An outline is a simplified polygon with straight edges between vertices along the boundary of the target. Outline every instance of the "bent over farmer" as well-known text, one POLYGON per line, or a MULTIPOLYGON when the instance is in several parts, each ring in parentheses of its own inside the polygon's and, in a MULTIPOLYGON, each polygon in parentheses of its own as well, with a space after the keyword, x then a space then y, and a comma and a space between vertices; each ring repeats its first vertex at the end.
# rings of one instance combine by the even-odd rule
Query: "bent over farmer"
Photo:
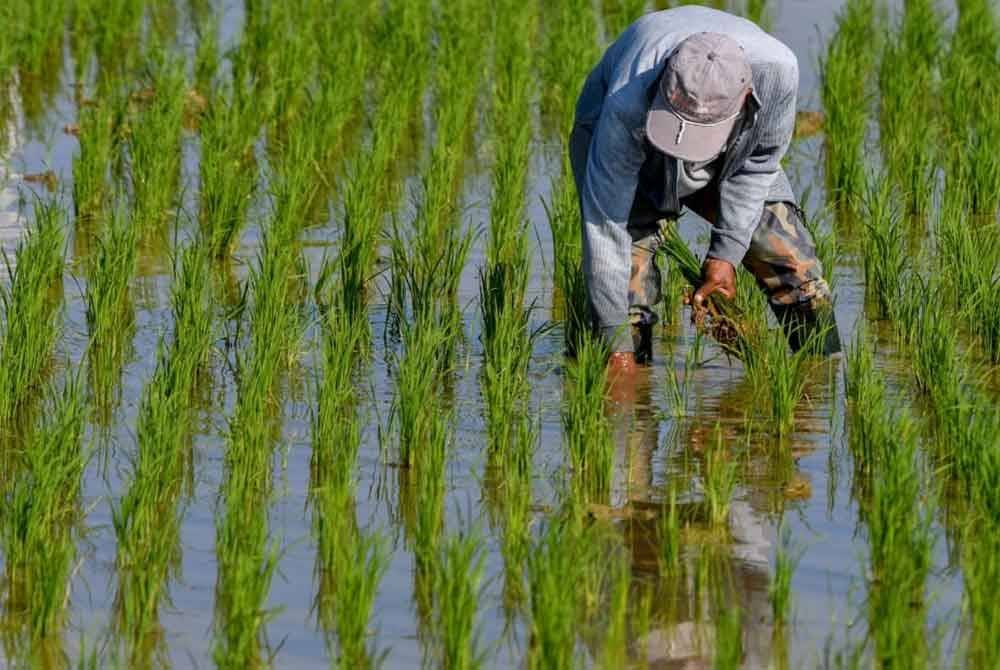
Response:
POLYGON ((588 77, 579 98, 570 143, 570 157, 578 191, 583 222, 583 269, 594 324, 610 349, 609 372, 629 372, 650 355, 652 325, 657 321, 652 308, 660 299, 660 274, 654 256, 662 240, 661 227, 686 207, 711 223, 710 245, 702 267, 702 282, 692 298, 694 310, 704 309, 707 297, 717 292, 728 299, 735 295, 735 268, 740 263, 754 275, 795 350, 822 327, 826 332, 819 349, 828 354, 839 352, 840 343, 832 317, 831 297, 811 238, 780 162, 790 144, 795 124, 799 66, 792 51, 748 20, 712 8, 686 6, 648 14, 632 24, 608 50, 588 77))

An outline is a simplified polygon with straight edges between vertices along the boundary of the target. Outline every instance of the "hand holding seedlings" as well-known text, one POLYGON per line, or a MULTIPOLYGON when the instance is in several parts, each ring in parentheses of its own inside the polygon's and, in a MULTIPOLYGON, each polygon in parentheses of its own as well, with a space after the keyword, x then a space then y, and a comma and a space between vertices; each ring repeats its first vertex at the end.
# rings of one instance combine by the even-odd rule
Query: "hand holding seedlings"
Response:
POLYGON ((735 297, 736 291, 735 280, 736 282, 735 267, 729 262, 721 259, 707 258, 702 267, 702 283, 689 300, 692 307, 692 321, 696 323, 703 319, 708 310, 707 297, 719 292, 725 299, 731 300, 735 297))

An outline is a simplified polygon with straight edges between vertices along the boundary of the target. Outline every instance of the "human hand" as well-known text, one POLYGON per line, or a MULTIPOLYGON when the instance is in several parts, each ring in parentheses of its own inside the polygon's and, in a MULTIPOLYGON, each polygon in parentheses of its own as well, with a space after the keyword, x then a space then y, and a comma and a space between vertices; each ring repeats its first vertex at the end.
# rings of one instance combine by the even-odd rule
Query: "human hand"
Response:
POLYGON ((730 262, 713 258, 706 258, 702 267, 702 284, 695 292, 692 299, 692 304, 695 311, 704 311, 707 307, 706 302, 709 296, 717 292, 727 299, 732 299, 736 294, 735 277, 735 268, 730 262))

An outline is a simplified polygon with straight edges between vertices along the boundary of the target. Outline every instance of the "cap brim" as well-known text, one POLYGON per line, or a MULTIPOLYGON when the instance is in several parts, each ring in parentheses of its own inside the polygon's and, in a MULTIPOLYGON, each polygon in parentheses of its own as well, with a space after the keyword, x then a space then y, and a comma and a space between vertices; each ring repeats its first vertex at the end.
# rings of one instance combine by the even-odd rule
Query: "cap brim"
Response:
POLYGON ((646 119, 646 135, 653 146, 664 153, 688 162, 699 162, 711 159, 720 153, 727 141, 738 118, 732 118, 714 125, 698 125, 691 123, 684 123, 684 133, 680 133, 682 120, 669 106, 662 93, 658 90, 646 119))

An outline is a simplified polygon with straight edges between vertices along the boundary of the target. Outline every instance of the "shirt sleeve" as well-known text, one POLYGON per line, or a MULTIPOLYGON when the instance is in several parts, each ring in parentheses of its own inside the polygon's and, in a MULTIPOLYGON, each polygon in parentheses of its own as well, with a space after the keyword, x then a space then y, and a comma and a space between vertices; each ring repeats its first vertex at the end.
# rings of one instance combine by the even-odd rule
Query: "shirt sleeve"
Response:
POLYGON ((798 65, 794 61, 781 69, 775 95, 766 97, 755 123, 760 127, 759 139, 744 164, 720 184, 720 219, 712 229, 708 257, 724 260, 738 267, 748 250, 753 233, 759 220, 768 194, 778 174, 781 160, 787 151, 794 131, 798 82, 798 65))
POLYGON ((637 127, 614 99, 609 99, 604 105, 591 142, 580 195, 583 221, 583 273, 596 324, 612 352, 632 351, 631 333, 628 328, 628 288, 631 270, 631 239, 626 226, 637 186, 639 172, 645 157, 642 141, 634 132, 637 127))

